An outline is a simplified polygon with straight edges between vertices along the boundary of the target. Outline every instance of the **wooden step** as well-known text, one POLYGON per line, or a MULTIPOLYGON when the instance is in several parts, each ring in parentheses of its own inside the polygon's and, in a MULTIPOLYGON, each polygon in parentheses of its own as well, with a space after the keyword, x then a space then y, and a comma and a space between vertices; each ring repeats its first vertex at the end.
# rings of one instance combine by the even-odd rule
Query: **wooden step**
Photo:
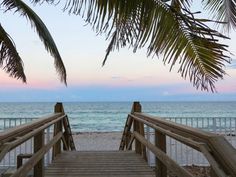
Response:
POLYGON ((86 151, 82 152, 76 151, 67 151, 57 156, 53 162, 53 163, 48 166, 45 171, 45 177, 94 177, 137 177, 154 177, 155 175, 154 171, 148 166, 146 161, 139 155, 135 154, 135 152, 131 151, 86 151))

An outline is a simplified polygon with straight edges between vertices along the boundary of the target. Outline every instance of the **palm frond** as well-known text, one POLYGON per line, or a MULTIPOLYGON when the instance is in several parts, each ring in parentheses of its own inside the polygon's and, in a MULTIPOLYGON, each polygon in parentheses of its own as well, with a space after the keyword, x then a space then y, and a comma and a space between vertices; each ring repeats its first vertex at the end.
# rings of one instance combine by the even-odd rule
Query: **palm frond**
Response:
POLYGON ((36 30, 47 51, 54 57, 54 62, 56 69, 60 76, 60 80, 66 84, 66 70, 63 63, 62 59, 59 53, 55 43, 50 33, 43 22, 35 12, 27 5, 22 1, 20 0, 3 0, 1 4, 2 7, 3 5, 6 9, 6 11, 15 10, 13 11, 18 12, 25 17, 30 20, 32 27, 34 27, 36 30))
MULTIPOLYGON (((170 63, 170 71, 174 65, 180 66, 179 71, 182 77, 188 77, 195 87, 203 90, 207 90, 215 91, 215 82, 223 77, 225 73, 224 69, 224 62, 230 62, 230 58, 224 54, 227 53, 227 46, 219 42, 218 39, 227 38, 227 37, 209 27, 204 23, 213 21, 208 19, 197 19, 190 9, 192 0, 104 0, 66 0, 65 9, 72 13, 81 15, 92 27, 98 33, 106 33, 108 39, 110 39, 110 43, 106 51, 106 55, 103 63, 104 65, 111 51, 127 46, 132 47, 134 52, 138 49, 147 46, 147 55, 163 55, 163 63, 170 63)), ((235 12, 235 2, 232 0, 229 1, 233 6, 230 10, 229 14, 225 15, 226 11, 221 10, 223 2, 226 3, 226 0, 221 1, 213 0, 202 0, 208 3, 207 7, 211 7, 213 12, 218 13, 218 20, 223 20, 234 25, 235 12)))
POLYGON ((203 90, 207 90, 215 91, 214 83, 218 80, 222 78, 225 73, 223 69, 225 62, 229 62, 229 58, 223 54, 227 51, 227 46, 218 43, 217 38, 227 38, 218 32, 208 27, 203 23, 210 20, 204 19, 197 19, 188 9, 190 1, 177 0, 170 2, 164 2, 160 0, 87 0, 68 0, 66 6, 70 13, 80 14, 88 21, 97 32, 101 33, 106 32, 109 39, 111 40, 103 63, 104 64, 110 52, 116 49, 127 46, 133 47, 134 51, 147 45, 147 55, 156 54, 156 55, 163 54, 163 62, 171 64, 171 69, 178 62, 180 66, 179 71, 184 78, 189 77, 194 86, 203 90))
POLYGON ((169 4, 177 10, 182 10, 184 8, 185 9, 189 9, 190 5, 191 7, 192 0, 171 0, 171 4, 169 4))
POLYGON ((236 0, 203 0, 203 1, 205 4, 205 8, 209 10, 213 15, 213 17, 216 21, 221 22, 225 25, 223 25, 224 29, 228 32, 231 28, 236 29, 236 0))
POLYGON ((0 23, 0 67, 2 67, 6 72, 10 74, 10 76, 17 79, 21 79, 25 84, 26 82, 26 77, 24 72, 23 63, 20 57, 17 52, 16 48, 13 42, 10 37, 1 25, 0 23))

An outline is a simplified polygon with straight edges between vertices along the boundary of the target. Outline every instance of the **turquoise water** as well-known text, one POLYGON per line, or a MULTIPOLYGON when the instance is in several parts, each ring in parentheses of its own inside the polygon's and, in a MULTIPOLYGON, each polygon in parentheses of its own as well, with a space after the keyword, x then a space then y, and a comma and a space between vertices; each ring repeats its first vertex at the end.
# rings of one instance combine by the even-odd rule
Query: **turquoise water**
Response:
MULTIPOLYGON (((73 131, 80 132, 99 132, 118 131, 122 131, 127 115, 130 111, 132 106, 132 102, 93 102, 85 103, 87 102, 76 103, 64 103, 64 107, 65 111, 68 115, 73 131)), ((185 117, 196 118, 201 117, 206 118, 210 118, 214 117, 227 119, 228 118, 236 118, 236 102, 141 102, 143 112, 158 116, 165 117, 179 117, 177 118, 185 117)), ((54 108, 55 103, 0 103, 0 118, 14 118, 12 119, 21 118, 37 118, 52 113, 54 108)))

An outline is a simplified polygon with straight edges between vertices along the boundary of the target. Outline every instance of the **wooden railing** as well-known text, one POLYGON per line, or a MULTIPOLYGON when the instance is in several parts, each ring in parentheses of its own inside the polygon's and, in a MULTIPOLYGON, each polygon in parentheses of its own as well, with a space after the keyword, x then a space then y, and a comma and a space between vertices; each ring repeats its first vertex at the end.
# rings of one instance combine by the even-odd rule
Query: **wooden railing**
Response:
POLYGON ((11 177, 24 177, 33 169, 34 177, 44 177, 44 156, 52 147, 52 158, 54 158, 61 153, 62 149, 65 150, 75 150, 75 146, 73 140, 69 123, 68 118, 64 111, 62 103, 57 103, 54 110, 54 114, 46 117, 40 118, 36 120, 26 124, 20 125, 0 133, 0 162, 4 157, 5 155, 13 149, 30 139, 33 138, 33 154, 22 154, 17 157, 17 169, 11 177), (45 131, 49 126, 54 126, 53 135, 52 139, 46 144, 44 139, 45 131), (29 158, 24 164, 22 162, 22 158, 29 158))
POLYGON ((153 152, 156 157, 156 177, 167 177, 167 171, 170 171, 176 175, 180 177, 192 177, 193 175, 188 171, 184 168, 180 166, 166 154, 166 135, 186 145, 191 147, 200 152, 205 156, 209 163, 211 168, 211 176, 218 177, 225 177, 227 176, 236 177, 236 151, 228 141, 222 136, 186 126, 182 125, 156 117, 152 116, 142 113, 141 106, 139 102, 134 102, 131 113, 128 116, 123 133, 120 145, 120 150, 131 150, 133 146, 132 144, 135 139, 135 144, 134 146, 136 153, 140 154, 146 161, 146 148, 153 152), (144 125, 151 127, 155 130, 155 143, 153 144, 146 139, 144 131, 144 125))

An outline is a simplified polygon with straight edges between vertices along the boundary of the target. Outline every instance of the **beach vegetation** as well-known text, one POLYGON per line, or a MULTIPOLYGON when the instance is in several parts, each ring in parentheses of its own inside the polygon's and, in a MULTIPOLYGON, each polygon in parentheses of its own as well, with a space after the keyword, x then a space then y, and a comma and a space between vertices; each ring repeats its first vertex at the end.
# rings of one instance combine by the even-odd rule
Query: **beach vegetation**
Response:
MULTIPOLYGON (((59 74, 60 80, 66 84, 66 70, 59 52, 55 43, 49 31, 46 26, 37 14, 25 3, 21 0, 1 0, 0 7, 5 13, 10 12, 17 13, 29 20, 31 24, 31 27, 35 29, 39 37, 43 43, 47 51, 51 54, 54 59, 54 65, 55 63, 56 70, 59 74)), ((13 40, 4 28, 0 22, 0 67, 12 77, 17 79, 21 79, 26 84, 26 76, 24 72, 23 62, 16 48, 16 46, 13 40)))
MULTIPOLYGON (((103 63, 104 66, 110 53, 115 50, 125 47, 133 48, 133 52, 145 47, 147 50, 147 56, 157 57, 161 58, 165 64, 169 64, 171 70, 175 66, 181 76, 185 79, 189 79, 193 86, 204 91, 216 91, 215 83, 226 75, 225 69, 225 65, 231 61, 228 46, 223 43, 223 39, 228 39, 229 30, 236 28, 236 0, 204 0, 200 1, 188 0, 69 0, 65 1, 51 0, 33 0, 30 2, 38 4, 45 2, 52 4, 65 3, 64 10, 69 13, 82 16, 89 25, 99 34, 104 34, 109 41, 103 63), (206 18, 202 18, 202 12, 198 11, 193 11, 195 2, 202 4, 204 11, 211 15, 206 18)), ((8 10, 14 9, 22 13, 32 21, 43 41, 48 41, 48 35, 41 35, 38 29, 42 23, 37 26, 35 22, 35 18, 32 19, 30 15, 15 2, 22 2, 19 0, 4 0, 2 4, 8 10)), ((51 48, 51 43, 44 42, 47 50, 57 58, 58 53, 55 47, 51 48)), ((61 75, 62 80, 65 81, 64 69, 61 64, 62 60, 55 60, 61 62, 56 65, 61 75)), ((49 41, 52 41, 51 36, 49 41)))

